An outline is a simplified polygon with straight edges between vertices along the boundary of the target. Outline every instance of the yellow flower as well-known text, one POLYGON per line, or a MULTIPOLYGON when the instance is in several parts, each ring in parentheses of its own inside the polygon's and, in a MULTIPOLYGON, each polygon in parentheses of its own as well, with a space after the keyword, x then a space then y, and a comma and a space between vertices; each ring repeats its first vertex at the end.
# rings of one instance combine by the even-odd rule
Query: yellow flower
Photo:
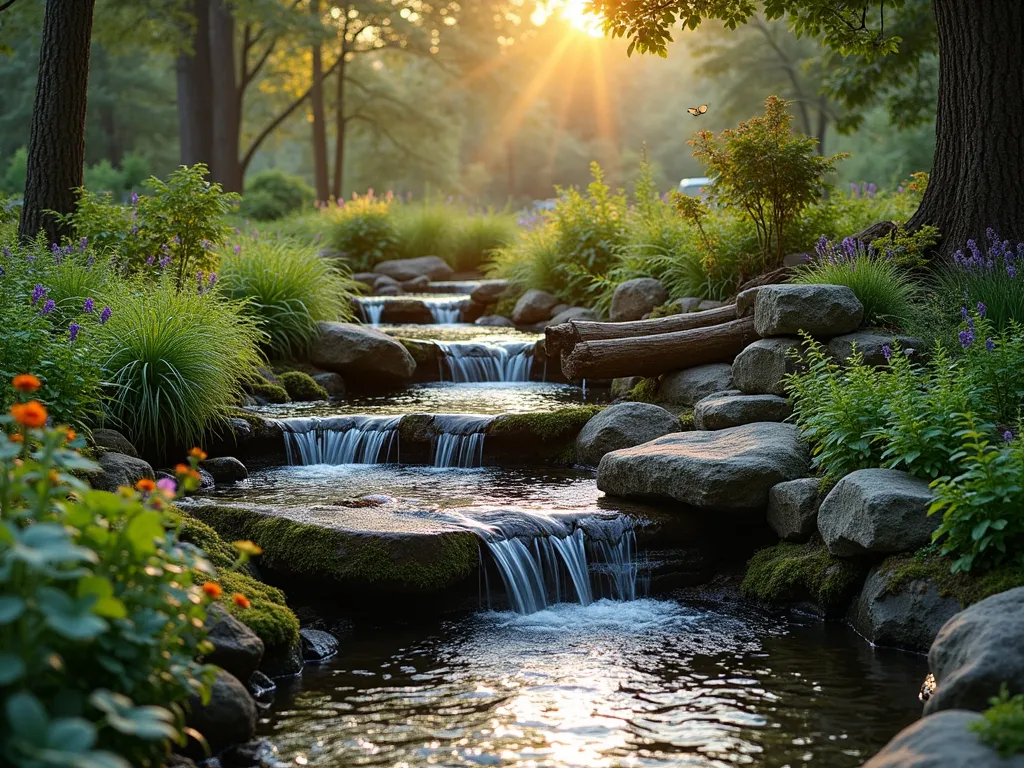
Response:
POLYGON ((241 553, 251 556, 257 556, 263 553, 263 549, 250 540, 233 541, 233 547, 241 553))

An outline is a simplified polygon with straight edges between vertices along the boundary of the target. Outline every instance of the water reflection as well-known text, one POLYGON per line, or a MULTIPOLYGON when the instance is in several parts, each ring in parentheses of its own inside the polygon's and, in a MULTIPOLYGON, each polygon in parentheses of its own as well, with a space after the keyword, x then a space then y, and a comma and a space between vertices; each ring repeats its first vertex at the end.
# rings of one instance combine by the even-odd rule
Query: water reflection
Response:
POLYGON ((920 712, 915 692, 926 662, 918 657, 872 649, 847 629, 753 615, 730 616, 669 601, 643 600, 626 603, 598 602, 590 606, 560 605, 529 616, 488 612, 430 628, 365 628, 344 642, 341 656, 323 668, 309 668, 294 697, 279 696, 278 710, 261 723, 261 731, 277 744, 285 760, 302 754, 317 766, 548 766, 552 767, 790 765, 856 766, 920 712))

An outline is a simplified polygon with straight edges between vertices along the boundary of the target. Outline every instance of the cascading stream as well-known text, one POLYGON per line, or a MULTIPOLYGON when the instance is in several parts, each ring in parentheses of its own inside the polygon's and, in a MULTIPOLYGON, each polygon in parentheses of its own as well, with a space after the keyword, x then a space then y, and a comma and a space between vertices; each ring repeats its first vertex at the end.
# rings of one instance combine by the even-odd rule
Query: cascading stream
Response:
POLYGON ((457 383, 507 382, 529 382, 536 342, 517 342, 496 343, 476 342, 447 343, 435 342, 442 355, 441 368, 441 379, 457 383))
POLYGON ((381 324, 383 313, 385 307, 386 299, 380 298, 364 297, 360 297, 356 299, 363 317, 364 321, 373 326, 378 326, 381 324))
POLYGON ((437 432, 433 448, 433 466, 440 468, 476 468, 483 465, 483 451, 486 427, 494 418, 489 416, 460 415, 440 415, 434 417, 434 426, 437 432))
POLYGON ((465 297, 459 297, 454 299, 426 300, 425 303, 433 318, 435 324, 454 324, 459 322, 465 297))
POLYGON ((286 451, 289 465, 310 465, 379 464, 398 459, 398 431, 400 417, 358 416, 354 417, 285 419, 278 422, 284 431, 286 451))

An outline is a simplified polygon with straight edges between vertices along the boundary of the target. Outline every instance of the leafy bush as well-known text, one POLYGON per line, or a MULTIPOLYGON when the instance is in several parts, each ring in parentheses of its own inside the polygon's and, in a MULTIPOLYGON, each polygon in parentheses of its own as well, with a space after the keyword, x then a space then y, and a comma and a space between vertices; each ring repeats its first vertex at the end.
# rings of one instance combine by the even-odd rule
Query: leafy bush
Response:
POLYGON ((400 258, 412 258, 432 255, 444 258, 453 251, 457 228, 456 218, 459 212, 451 206, 433 202, 428 202, 421 204, 411 204, 395 205, 391 208, 398 239, 398 251, 400 258))
POLYGON ((847 236, 838 247, 822 236, 815 248, 815 256, 809 264, 799 267, 791 282, 805 284, 830 284, 848 286, 864 306, 865 323, 904 328, 913 315, 918 289, 911 275, 896 258, 887 258, 880 255, 872 245, 865 245, 847 236))
POLYGON ((356 288, 344 269, 321 257, 309 246, 302 246, 292 240, 249 237, 241 239, 233 248, 223 248, 218 284, 224 294, 240 303, 240 312, 255 321, 267 335, 267 352, 278 357, 289 357, 302 353, 318 335, 317 321, 351 320, 353 316, 351 297, 356 288))
POLYGON ((379 262, 395 258, 399 255, 399 237, 391 212, 391 202, 366 195, 325 210, 325 214, 328 218, 327 244, 343 253, 355 271, 369 270, 379 262))
POLYGON ((106 414, 140 450, 160 452, 166 448, 194 445, 205 431, 221 424, 242 395, 242 384, 251 377, 262 359, 258 346, 268 338, 250 324, 242 306, 213 292, 179 291, 166 279, 146 294, 126 296, 114 303, 112 317, 103 327, 103 337, 109 351, 103 364, 107 398, 104 403, 106 414))
POLYGON ((481 214, 466 214, 460 218, 452 250, 448 255, 444 256, 455 271, 462 272, 478 270, 488 259, 496 251, 514 242, 518 230, 515 219, 511 214, 489 211, 481 214))
POLYGON ((982 713, 984 719, 970 725, 971 730, 978 734, 980 740, 995 750, 1003 759, 1024 753, 1024 693, 1011 697, 1006 685, 1002 684, 999 696, 990 699, 990 708, 982 713))
POLYGON ((937 274, 939 306, 951 313, 963 303, 982 303, 987 307, 988 317, 997 330, 1002 330, 1014 319, 1024 323, 1024 242, 1013 246, 990 228, 987 232, 988 241, 984 253, 973 240, 968 240, 966 256, 962 250, 955 253, 952 264, 945 267, 937 274))
POLYGON ((299 177, 289 175, 277 169, 269 169, 256 174, 247 181, 245 192, 240 205, 240 212, 243 216, 259 221, 269 221, 279 219, 309 206, 315 198, 315 191, 299 177))

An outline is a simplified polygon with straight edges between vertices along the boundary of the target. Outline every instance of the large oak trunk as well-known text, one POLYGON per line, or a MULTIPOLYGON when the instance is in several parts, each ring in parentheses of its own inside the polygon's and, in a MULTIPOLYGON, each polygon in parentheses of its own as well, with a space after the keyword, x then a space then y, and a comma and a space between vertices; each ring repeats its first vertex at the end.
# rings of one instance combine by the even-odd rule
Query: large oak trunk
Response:
POLYGON ((235 34, 235 24, 231 9, 225 0, 210 0, 210 42, 212 85, 213 152, 211 159, 211 177, 228 192, 241 192, 243 184, 243 170, 239 158, 241 123, 241 100, 236 77, 235 34))
POLYGON ((912 229, 928 223, 939 228, 942 238, 939 252, 947 258, 971 238, 984 243, 986 227, 993 227, 1004 239, 1024 240, 1024 131, 1021 126, 1024 113, 1024 3, 1019 0, 932 0, 938 31, 940 82, 936 126, 936 146, 931 177, 919 210, 908 224, 912 229))
POLYGON ((179 155, 181 164, 190 166, 199 163, 210 164, 212 152, 212 108, 209 9, 209 0, 193 0, 190 11, 195 20, 194 28, 188 30, 192 52, 179 54, 176 64, 180 149, 179 155))
POLYGON ((45 7, 38 75, 27 157, 27 178, 19 234, 21 240, 30 240, 43 230, 51 242, 59 242, 61 236, 73 234, 60 224, 47 210, 63 214, 73 212, 77 201, 76 189, 82 186, 85 151, 85 126, 92 23, 95 0, 49 0, 45 7))

